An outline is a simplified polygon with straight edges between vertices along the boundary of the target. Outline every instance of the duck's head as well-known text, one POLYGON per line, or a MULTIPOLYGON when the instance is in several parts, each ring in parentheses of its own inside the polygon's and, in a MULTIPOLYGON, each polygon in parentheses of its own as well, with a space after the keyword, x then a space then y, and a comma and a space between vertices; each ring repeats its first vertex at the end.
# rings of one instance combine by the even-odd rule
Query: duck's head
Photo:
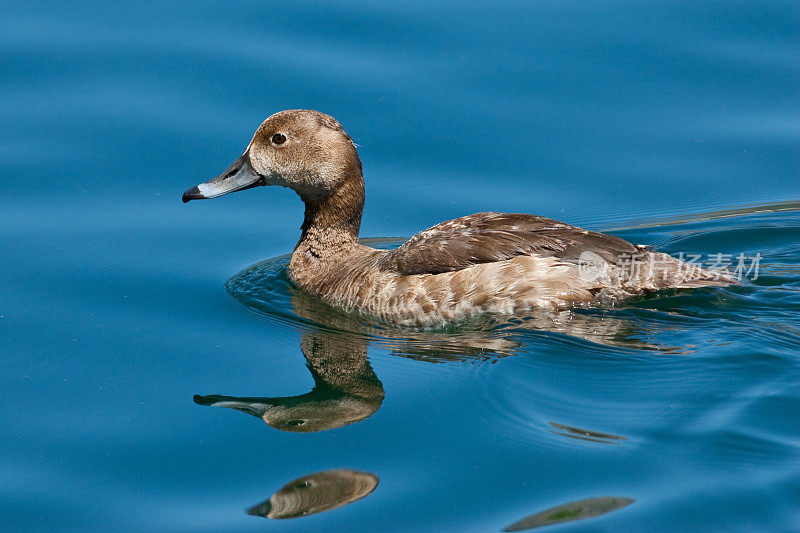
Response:
POLYGON ((278 185, 292 188, 305 202, 319 202, 330 196, 348 182, 363 183, 361 164, 352 140, 334 118, 316 111, 306 110, 287 110, 272 115, 261 124, 244 153, 219 176, 185 191, 182 198, 184 202, 197 199, 207 199, 261 185, 278 185))
POLYGON ((380 408, 383 398, 383 388, 376 397, 361 397, 331 390, 316 390, 299 396, 270 398, 264 397, 237 397, 217 395, 200 396, 195 394, 194 401, 200 405, 208 405, 235 409, 261 419, 273 428, 283 431, 308 433, 338 428, 367 419, 380 408))

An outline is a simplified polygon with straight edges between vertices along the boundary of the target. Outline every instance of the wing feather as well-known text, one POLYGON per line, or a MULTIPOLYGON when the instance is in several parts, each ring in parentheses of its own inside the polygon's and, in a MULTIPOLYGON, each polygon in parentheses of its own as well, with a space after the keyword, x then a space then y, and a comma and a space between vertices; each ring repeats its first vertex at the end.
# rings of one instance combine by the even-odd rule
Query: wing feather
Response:
POLYGON ((382 270, 393 270, 405 275, 418 274, 434 274, 459 270, 478 264, 505 260, 522 255, 537 255, 562 259, 571 262, 577 261, 581 253, 590 250, 609 262, 617 263, 620 257, 641 252, 639 248, 621 238, 586 230, 550 219, 533 215, 484 212, 444 222, 418 234, 398 248, 391 251, 379 260, 378 267, 382 270))

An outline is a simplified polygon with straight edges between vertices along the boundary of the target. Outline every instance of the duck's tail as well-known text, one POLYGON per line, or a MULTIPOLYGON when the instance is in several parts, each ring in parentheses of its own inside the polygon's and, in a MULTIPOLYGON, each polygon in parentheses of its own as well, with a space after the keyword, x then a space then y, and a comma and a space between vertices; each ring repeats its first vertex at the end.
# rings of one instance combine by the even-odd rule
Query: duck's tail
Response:
POLYGON ((684 261, 664 253, 648 251, 643 259, 647 261, 648 269, 647 280, 655 289, 668 288, 695 288, 715 286, 741 285, 740 281, 725 269, 719 269, 711 268, 705 269, 693 261, 684 261))

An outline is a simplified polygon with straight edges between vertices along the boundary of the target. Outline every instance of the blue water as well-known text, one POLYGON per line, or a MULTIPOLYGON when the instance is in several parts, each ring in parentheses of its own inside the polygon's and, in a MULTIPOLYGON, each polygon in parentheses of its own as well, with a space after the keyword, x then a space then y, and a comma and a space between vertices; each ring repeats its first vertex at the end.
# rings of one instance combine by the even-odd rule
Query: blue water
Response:
POLYGON ((145 4, 3 2, 0 6, 0 176, 4 190, 0 204, 0 328, 3 400, 0 414, 0 528, 4 531, 499 531, 544 526, 555 531, 796 531, 800 529, 800 13, 797 2, 636 2, 441 3, 423 2, 238 3, 215 6, 182 1, 145 4), (285 258, 299 235, 302 204, 286 189, 253 189, 212 201, 180 204, 182 191, 220 172, 241 153, 264 117, 286 108, 312 108, 334 115, 358 143, 368 189, 361 235, 387 248, 442 220, 484 210, 534 213, 614 234, 673 253, 760 255, 759 275, 740 286, 665 293, 610 310, 479 320, 440 331, 407 331, 348 317, 295 291, 285 278, 285 258), (222 401, 252 410, 278 405, 270 425, 235 410, 203 405, 222 401))

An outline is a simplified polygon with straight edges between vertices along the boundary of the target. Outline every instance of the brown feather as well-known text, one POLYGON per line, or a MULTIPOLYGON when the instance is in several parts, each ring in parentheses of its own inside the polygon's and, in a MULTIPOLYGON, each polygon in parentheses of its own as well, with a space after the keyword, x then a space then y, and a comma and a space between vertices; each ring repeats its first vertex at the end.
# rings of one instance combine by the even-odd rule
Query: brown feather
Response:
POLYGON ((395 271, 403 275, 420 274, 433 274, 455 271, 479 264, 505 260, 522 255, 536 255, 561 259, 567 262, 576 262, 583 251, 592 251, 607 261, 617 263, 621 257, 634 255, 640 252, 637 247, 620 238, 586 230, 550 219, 533 215, 483 212, 441 223, 418 234, 380 259, 378 266, 381 271, 395 271))

